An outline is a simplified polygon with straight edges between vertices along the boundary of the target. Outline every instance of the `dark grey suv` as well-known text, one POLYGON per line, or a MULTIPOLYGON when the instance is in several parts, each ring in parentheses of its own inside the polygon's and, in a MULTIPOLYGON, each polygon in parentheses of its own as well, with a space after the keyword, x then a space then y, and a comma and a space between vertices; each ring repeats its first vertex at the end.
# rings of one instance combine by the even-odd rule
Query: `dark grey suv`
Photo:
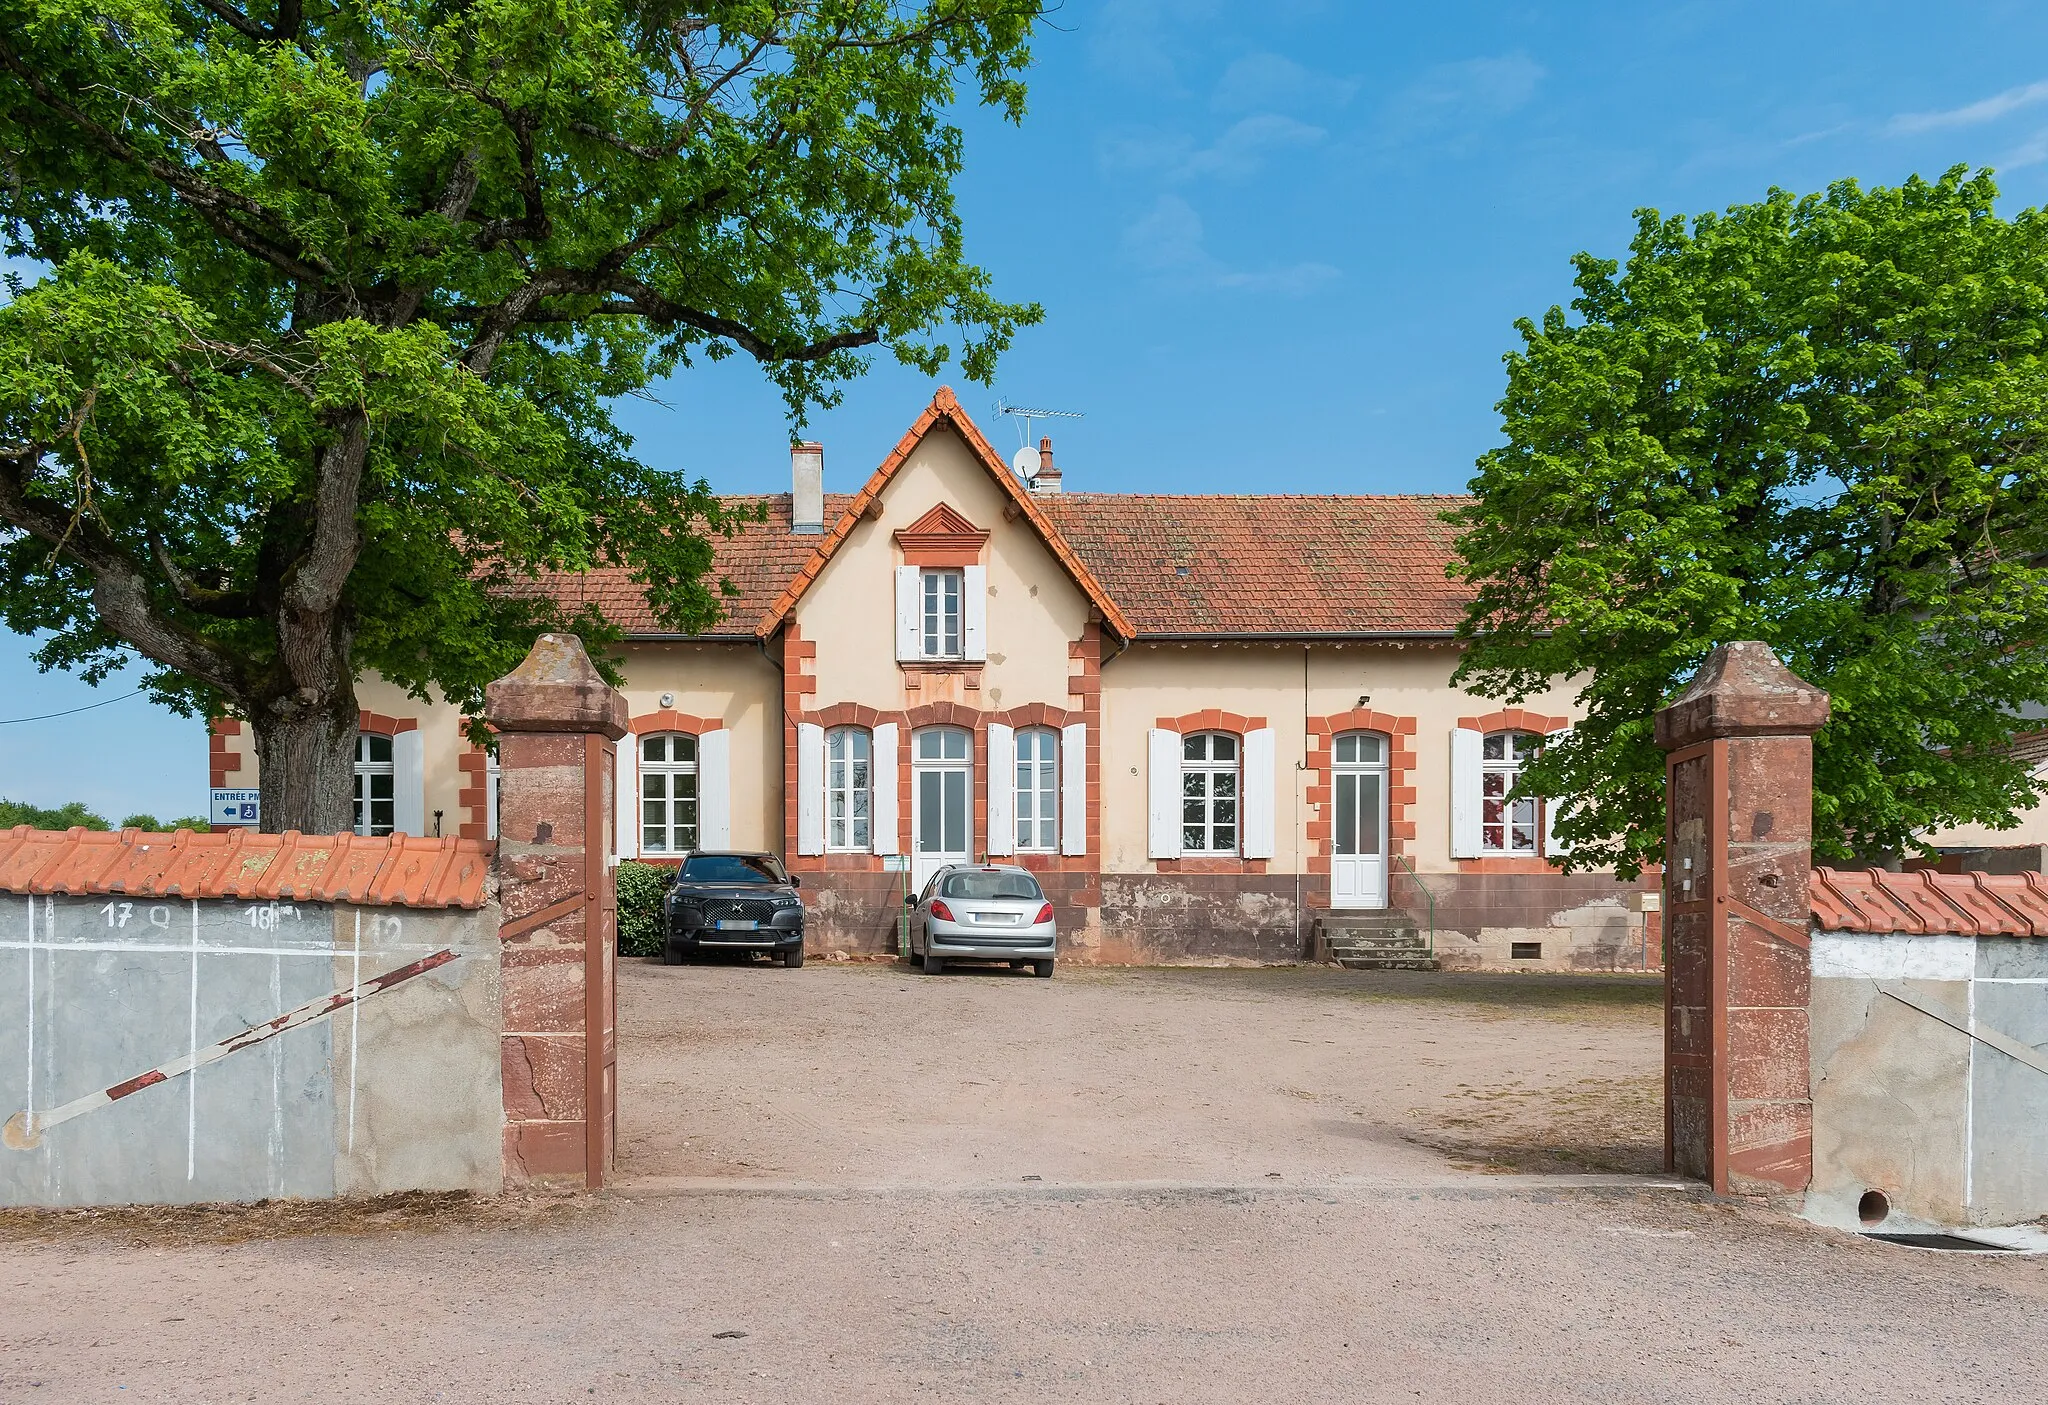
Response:
POLYGON ((686 954, 704 950, 760 950, 779 957, 784 966, 794 968, 803 965, 804 908, 797 894, 798 879, 787 872, 775 854, 741 852, 697 852, 685 858, 664 900, 664 964, 679 965, 686 954))

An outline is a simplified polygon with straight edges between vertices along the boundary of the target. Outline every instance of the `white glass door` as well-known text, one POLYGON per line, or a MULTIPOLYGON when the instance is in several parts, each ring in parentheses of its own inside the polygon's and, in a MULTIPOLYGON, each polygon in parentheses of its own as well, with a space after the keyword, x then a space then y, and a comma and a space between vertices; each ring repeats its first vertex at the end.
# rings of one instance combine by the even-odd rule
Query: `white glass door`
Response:
POLYGON ((961 728, 936 727, 916 732, 913 743, 913 887, 920 892, 933 873, 945 865, 972 860, 972 735, 961 728))
POLYGON ((1387 786, 1387 751, 1385 739, 1377 734, 1363 733, 1336 737, 1332 794, 1332 906, 1337 909, 1373 909, 1387 906, 1386 816, 1387 786))

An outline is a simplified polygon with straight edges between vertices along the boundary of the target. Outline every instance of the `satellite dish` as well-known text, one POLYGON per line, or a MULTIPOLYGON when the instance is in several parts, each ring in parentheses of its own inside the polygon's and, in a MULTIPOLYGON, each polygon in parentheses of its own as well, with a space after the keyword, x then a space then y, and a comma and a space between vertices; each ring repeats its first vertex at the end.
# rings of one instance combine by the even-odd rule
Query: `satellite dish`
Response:
POLYGON ((1022 477, 1028 480, 1036 478, 1041 467, 1040 450, 1030 444, 1020 448, 1013 457, 1012 464, 1014 470, 1022 477))

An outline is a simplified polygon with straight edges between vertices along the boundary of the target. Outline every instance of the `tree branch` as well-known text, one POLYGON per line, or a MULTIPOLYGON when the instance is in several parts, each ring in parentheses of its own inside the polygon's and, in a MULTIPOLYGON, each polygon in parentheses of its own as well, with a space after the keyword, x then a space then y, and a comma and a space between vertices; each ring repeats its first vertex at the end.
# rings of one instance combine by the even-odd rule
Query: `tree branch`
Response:
POLYGON ((230 216, 236 212, 281 228, 284 223, 257 201, 202 180, 184 166, 143 153, 57 95, 0 38, 0 65, 18 77, 38 103, 67 120, 108 153, 149 173, 172 188, 219 236, 295 278, 321 281, 334 273, 327 261, 260 231, 249 228, 230 216))
POLYGON ((246 694, 245 680, 234 661, 192 630, 160 615, 151 601, 147 575, 108 532, 93 520, 62 510, 27 494, 27 478, 45 450, 34 444, 0 450, 0 519, 53 547, 53 551, 75 560, 93 575, 93 606, 106 627, 156 661, 231 695, 246 694))

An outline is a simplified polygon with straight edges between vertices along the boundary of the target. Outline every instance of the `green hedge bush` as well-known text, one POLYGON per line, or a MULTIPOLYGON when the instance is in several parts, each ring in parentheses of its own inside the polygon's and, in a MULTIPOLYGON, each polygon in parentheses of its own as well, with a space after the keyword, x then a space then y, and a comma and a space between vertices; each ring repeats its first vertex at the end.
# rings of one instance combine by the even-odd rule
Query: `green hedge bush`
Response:
POLYGON ((666 867, 623 860, 616 869, 619 953, 623 956, 655 956, 661 954, 663 939, 663 902, 672 870, 666 867))

